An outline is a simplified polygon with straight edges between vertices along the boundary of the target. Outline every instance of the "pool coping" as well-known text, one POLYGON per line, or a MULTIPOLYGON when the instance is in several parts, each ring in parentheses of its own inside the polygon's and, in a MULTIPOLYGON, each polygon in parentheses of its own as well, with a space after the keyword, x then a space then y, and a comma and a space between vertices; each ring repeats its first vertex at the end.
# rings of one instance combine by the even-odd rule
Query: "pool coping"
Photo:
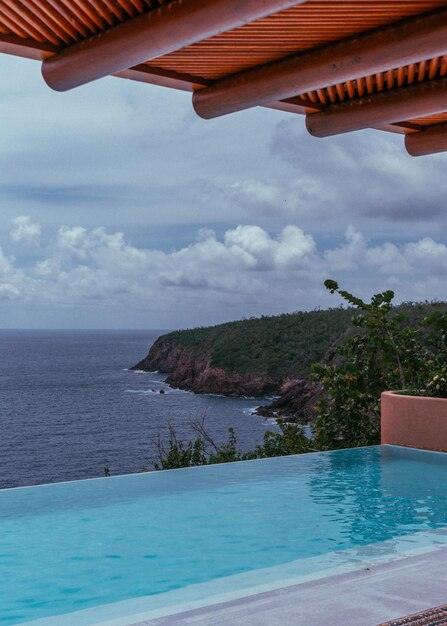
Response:
POLYGON ((380 623, 445 603, 447 596, 445 582, 447 578, 447 548, 441 548, 433 552, 361 568, 356 570, 240 598, 145 621, 131 622, 127 626, 229 626, 234 624, 250 626, 272 625, 281 626, 326 626, 330 624, 348 626, 374 626, 380 623))

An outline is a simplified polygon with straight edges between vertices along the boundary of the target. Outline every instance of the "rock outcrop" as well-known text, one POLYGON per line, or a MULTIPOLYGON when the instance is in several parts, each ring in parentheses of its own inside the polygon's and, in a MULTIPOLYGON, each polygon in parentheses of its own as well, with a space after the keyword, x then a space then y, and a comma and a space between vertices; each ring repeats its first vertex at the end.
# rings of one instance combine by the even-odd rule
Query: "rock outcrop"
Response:
POLYGON ((308 423, 316 420, 316 405, 323 393, 322 387, 304 379, 287 380, 281 387, 279 397, 270 404, 266 406, 262 406, 258 407, 255 413, 262 416, 284 418, 308 423))

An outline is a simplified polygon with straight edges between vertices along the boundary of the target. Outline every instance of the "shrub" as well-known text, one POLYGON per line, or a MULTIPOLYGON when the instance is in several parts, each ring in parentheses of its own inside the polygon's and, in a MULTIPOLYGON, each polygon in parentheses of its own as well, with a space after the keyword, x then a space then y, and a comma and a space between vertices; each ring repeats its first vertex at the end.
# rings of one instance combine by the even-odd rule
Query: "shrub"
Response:
POLYGON ((185 443, 178 439, 173 427, 169 425, 169 438, 166 448, 162 443, 160 437, 157 442, 158 452, 158 462, 154 463, 155 470, 161 470, 238 461, 303 453, 311 450, 311 441, 306 437, 303 427, 297 424, 288 423, 282 420, 278 420, 279 432, 268 431, 264 434, 263 443, 250 452, 239 452, 237 445, 237 438, 233 428, 228 429, 228 440, 222 444, 218 445, 206 430, 203 419, 190 424, 197 434, 195 439, 185 443))
POLYGON ((333 293, 337 293, 351 305, 357 308, 359 312, 351 321, 358 331, 337 348, 339 363, 335 364, 317 364, 313 366, 313 379, 324 386, 324 396, 317 405, 318 416, 314 430, 315 446, 320 449, 330 449, 371 445, 379 442, 380 424, 380 396, 382 391, 393 389, 414 390, 438 394, 447 392, 445 367, 447 324, 446 313, 435 312, 420 325, 410 324, 401 307, 396 311, 391 304, 395 293, 387 291, 374 295, 369 304, 340 288, 334 280, 326 280, 325 287, 333 293))
MULTIPOLYGON (((179 441, 171 426, 167 448, 158 440, 158 460, 154 469, 168 469, 286 455, 312 451, 371 445, 379 443, 380 425, 380 395, 385 390, 404 390, 411 393, 447 397, 447 316, 444 303, 405 304, 393 308, 394 292, 388 290, 374 295, 369 303, 340 288, 335 280, 325 280, 325 286, 330 292, 339 294, 349 305, 350 309, 332 309, 331 337, 344 335, 344 341, 337 346, 336 357, 331 363, 314 363, 312 378, 323 387, 324 393, 317 406, 318 416, 313 432, 313 439, 307 438, 302 426, 278 420, 279 432, 266 431, 262 444, 248 452, 239 452, 234 430, 230 428, 227 441, 219 446, 206 431, 203 418, 192 425, 198 437, 186 443, 179 441), (357 308, 357 313, 352 318, 353 329, 346 332, 345 314, 351 315, 357 308), (421 314, 428 311, 429 315, 423 319, 421 314)), ((311 319, 304 316, 292 318, 308 330, 307 323, 311 319)), ((207 329, 183 332, 182 338, 189 337, 188 332, 196 338, 207 329)), ((264 352, 262 357, 276 363, 276 352, 264 352)), ((286 339, 293 346, 291 338, 295 329, 290 326, 286 339)), ((288 353, 291 363, 297 358, 289 349, 288 353)), ((255 327, 259 320, 249 320, 255 327)), ((274 341, 284 341, 279 334, 274 341)), ((261 322, 269 321, 274 318, 262 318, 261 322)), ((270 331, 269 342, 274 337, 270 331)))

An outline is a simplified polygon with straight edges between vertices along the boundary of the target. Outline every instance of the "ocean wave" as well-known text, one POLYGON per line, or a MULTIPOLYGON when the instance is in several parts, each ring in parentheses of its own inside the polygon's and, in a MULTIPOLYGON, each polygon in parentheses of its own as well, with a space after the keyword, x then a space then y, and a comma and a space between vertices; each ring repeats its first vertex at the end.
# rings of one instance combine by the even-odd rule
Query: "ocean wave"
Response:
MULTIPOLYGON (((200 395, 206 397, 226 398, 229 396, 223 395, 225 394, 210 393, 202 393, 204 394, 199 393, 195 395, 200 395)), ((195 393, 193 392, 192 392, 190 393, 195 393)))
MULTIPOLYGON (((257 396, 244 396, 230 395, 215 393, 199 393, 195 395, 197 395, 220 398, 230 399, 241 400, 257 400, 260 398, 257 396)), ((193 393, 195 392, 190 392, 193 393)))
POLYGON ((262 421, 262 425, 266 426, 276 426, 277 424, 277 419, 275 418, 267 418, 262 421))
POLYGON ((259 406, 255 406, 253 407, 249 407, 242 410, 242 413, 246 415, 254 415, 256 410, 258 407, 259 406))
POLYGON ((173 394, 186 394, 195 396, 195 395, 199 396, 199 397, 203 395, 205 397, 206 394, 196 394, 192 391, 187 390, 179 388, 171 387, 169 384, 162 381, 156 381, 158 382, 166 388, 166 393, 173 394))
POLYGON ((165 395, 170 392, 165 392, 164 390, 156 389, 136 389, 138 390, 132 389, 126 389, 125 392, 128 393, 146 395, 150 394, 165 395))

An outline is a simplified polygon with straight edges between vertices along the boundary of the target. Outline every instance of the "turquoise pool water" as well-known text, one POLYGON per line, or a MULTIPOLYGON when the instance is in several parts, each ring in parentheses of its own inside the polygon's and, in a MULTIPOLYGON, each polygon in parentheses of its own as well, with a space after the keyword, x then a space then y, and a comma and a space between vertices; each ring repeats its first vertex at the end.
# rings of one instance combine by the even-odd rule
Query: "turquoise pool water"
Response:
MULTIPOLYGON (((422 547, 432 532, 447 527, 447 455, 387 446, 373 447, 112 478, 82 481, 0 491, 0 624, 8 626, 40 619, 39 624, 91 624, 121 616, 123 624, 135 600, 133 614, 172 603, 177 591, 182 602, 186 602, 194 589, 236 592, 255 583, 287 579, 300 573, 299 563, 308 563, 306 573, 329 567, 331 554, 339 559, 371 558, 375 553, 392 557, 399 538, 423 537, 422 547), (81 611, 71 622, 70 612, 81 611)), ((435 542, 443 540, 442 530, 435 542)))

